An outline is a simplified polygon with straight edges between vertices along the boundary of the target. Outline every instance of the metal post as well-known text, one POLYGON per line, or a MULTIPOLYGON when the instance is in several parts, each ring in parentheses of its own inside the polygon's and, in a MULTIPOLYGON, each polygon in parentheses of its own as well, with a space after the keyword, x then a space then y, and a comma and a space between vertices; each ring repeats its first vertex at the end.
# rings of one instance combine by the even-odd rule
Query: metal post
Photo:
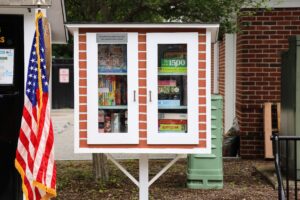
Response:
POLYGON ((148 161, 149 159, 148 154, 140 154, 139 163, 139 199, 142 200, 149 200, 149 165, 148 161))
POLYGON ((297 174, 297 140, 294 140, 294 160, 295 164, 294 162, 295 173, 294 171, 295 181, 294 179, 295 183, 294 181, 295 185, 295 193, 294 191, 295 195, 295 200, 298 200, 297 181, 297 177, 298 179, 297 174))
POLYGON ((277 172, 278 188, 278 199, 281 200, 285 200, 285 196, 282 183, 283 183, 282 180, 280 169, 280 166, 279 161, 280 163, 279 154, 279 140, 277 135, 274 136, 275 148, 275 167, 277 172))
POLYGON ((288 163, 289 157, 289 142, 290 141, 286 140, 286 147, 285 145, 286 151, 286 162, 285 166, 286 170, 286 198, 289 199, 289 161, 288 163))

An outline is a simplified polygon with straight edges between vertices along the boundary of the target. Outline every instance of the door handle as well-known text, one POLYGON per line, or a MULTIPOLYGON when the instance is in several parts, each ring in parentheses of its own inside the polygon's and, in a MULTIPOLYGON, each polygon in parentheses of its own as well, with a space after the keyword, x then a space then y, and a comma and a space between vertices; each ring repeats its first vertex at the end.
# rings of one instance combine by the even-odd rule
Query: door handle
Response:
POLYGON ((136 102, 136 90, 134 90, 133 93, 133 102, 136 102))
POLYGON ((149 90, 149 101, 152 102, 152 92, 153 91, 149 90))

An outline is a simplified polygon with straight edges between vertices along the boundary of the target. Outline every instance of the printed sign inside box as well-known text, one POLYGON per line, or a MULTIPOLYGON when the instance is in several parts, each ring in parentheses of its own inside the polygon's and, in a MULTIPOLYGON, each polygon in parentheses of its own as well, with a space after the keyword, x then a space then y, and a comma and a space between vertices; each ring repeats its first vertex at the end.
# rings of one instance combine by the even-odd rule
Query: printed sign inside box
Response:
POLYGON ((127 71, 127 45, 125 44, 99 44, 98 47, 98 72, 101 73, 126 73, 127 71))

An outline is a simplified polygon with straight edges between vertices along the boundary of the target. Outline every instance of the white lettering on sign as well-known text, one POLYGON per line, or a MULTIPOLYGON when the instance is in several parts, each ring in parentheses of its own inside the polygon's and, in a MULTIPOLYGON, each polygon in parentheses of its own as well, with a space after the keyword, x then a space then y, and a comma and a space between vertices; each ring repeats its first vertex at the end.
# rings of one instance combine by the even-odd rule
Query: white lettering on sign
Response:
POLYGON ((112 32, 109 32, 105 33, 97 33, 96 36, 96 42, 99 44, 127 44, 128 38, 127 33, 119 33, 115 32, 111 33, 112 32))
POLYGON ((67 68, 60 68, 59 71, 59 83, 69 83, 69 69, 67 68))
POLYGON ((1 86, 3 83, 4 85, 9 84, 13 84, 14 68, 14 49, 0 49, 0 82, 1 86))

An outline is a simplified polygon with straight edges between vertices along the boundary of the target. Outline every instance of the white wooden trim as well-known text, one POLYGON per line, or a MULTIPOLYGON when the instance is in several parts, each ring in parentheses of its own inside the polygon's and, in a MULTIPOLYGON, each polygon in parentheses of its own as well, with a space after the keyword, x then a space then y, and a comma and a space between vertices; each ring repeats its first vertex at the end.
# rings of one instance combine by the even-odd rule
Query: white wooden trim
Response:
POLYGON ((128 82, 128 92, 127 90, 128 98, 128 133, 109 133, 111 134, 98 133, 98 67, 98 45, 96 41, 96 33, 87 33, 87 78, 87 110, 88 116, 87 114, 88 122, 87 120, 88 137, 87 144, 138 144, 139 140, 138 133, 138 98, 136 93, 136 102, 133 101, 133 91, 138 92, 138 33, 128 33, 127 54, 128 70, 128 74, 127 78, 128 82))
POLYGON ((210 152, 208 153, 211 153, 211 80, 210 82, 211 78, 211 34, 210 30, 207 30, 206 33, 206 150, 210 152))
POLYGON ((131 23, 129 24, 123 23, 121 24, 66 24, 66 26, 69 30, 73 32, 74 29, 77 28, 179 28, 177 29, 185 28, 183 29, 190 28, 214 28, 218 29, 219 28, 219 24, 196 24, 198 23, 191 24, 185 23, 187 24, 181 23, 169 23, 171 24, 165 23, 150 24, 142 23, 131 23))
POLYGON ((106 153, 129 154, 135 153, 144 154, 208 154, 212 151, 206 148, 193 148, 189 149, 171 148, 145 148, 80 148, 77 153, 106 153))
POLYGON ((122 164, 119 163, 112 155, 108 154, 106 154, 107 158, 113 162, 128 178, 137 186, 139 187, 139 183, 134 176, 131 175, 122 164))
POLYGON ((236 82, 236 34, 225 34, 225 92, 224 103, 225 101, 224 110, 224 131, 226 132, 231 128, 233 121, 235 117, 235 110, 236 95, 235 97, 236 91, 236 86, 235 88, 236 82))
POLYGON ((162 170, 161 168, 161 171, 154 176, 149 182, 149 187, 161 176, 174 164, 181 158, 185 158, 185 155, 179 155, 181 154, 177 155, 176 156, 176 157, 171 160, 162 170))
POLYGON ((79 145, 79 136, 80 138, 79 129, 79 41, 78 30, 76 31, 74 31, 74 48, 73 46, 74 52, 74 61, 73 59, 74 65, 74 152, 77 153, 78 153, 80 148, 79 145))
POLYGON ((198 135, 199 130, 198 127, 198 95, 192 95, 198 93, 198 33, 147 33, 147 86, 148 90, 147 103, 147 117, 148 121, 147 130, 148 144, 199 144, 198 135), (158 44, 175 44, 178 43, 187 43, 187 62, 188 68, 187 72, 188 108, 188 133, 158 133, 158 115, 157 78, 158 77, 157 60, 158 44), (152 101, 150 103, 150 91, 152 95, 151 99, 152 101))

